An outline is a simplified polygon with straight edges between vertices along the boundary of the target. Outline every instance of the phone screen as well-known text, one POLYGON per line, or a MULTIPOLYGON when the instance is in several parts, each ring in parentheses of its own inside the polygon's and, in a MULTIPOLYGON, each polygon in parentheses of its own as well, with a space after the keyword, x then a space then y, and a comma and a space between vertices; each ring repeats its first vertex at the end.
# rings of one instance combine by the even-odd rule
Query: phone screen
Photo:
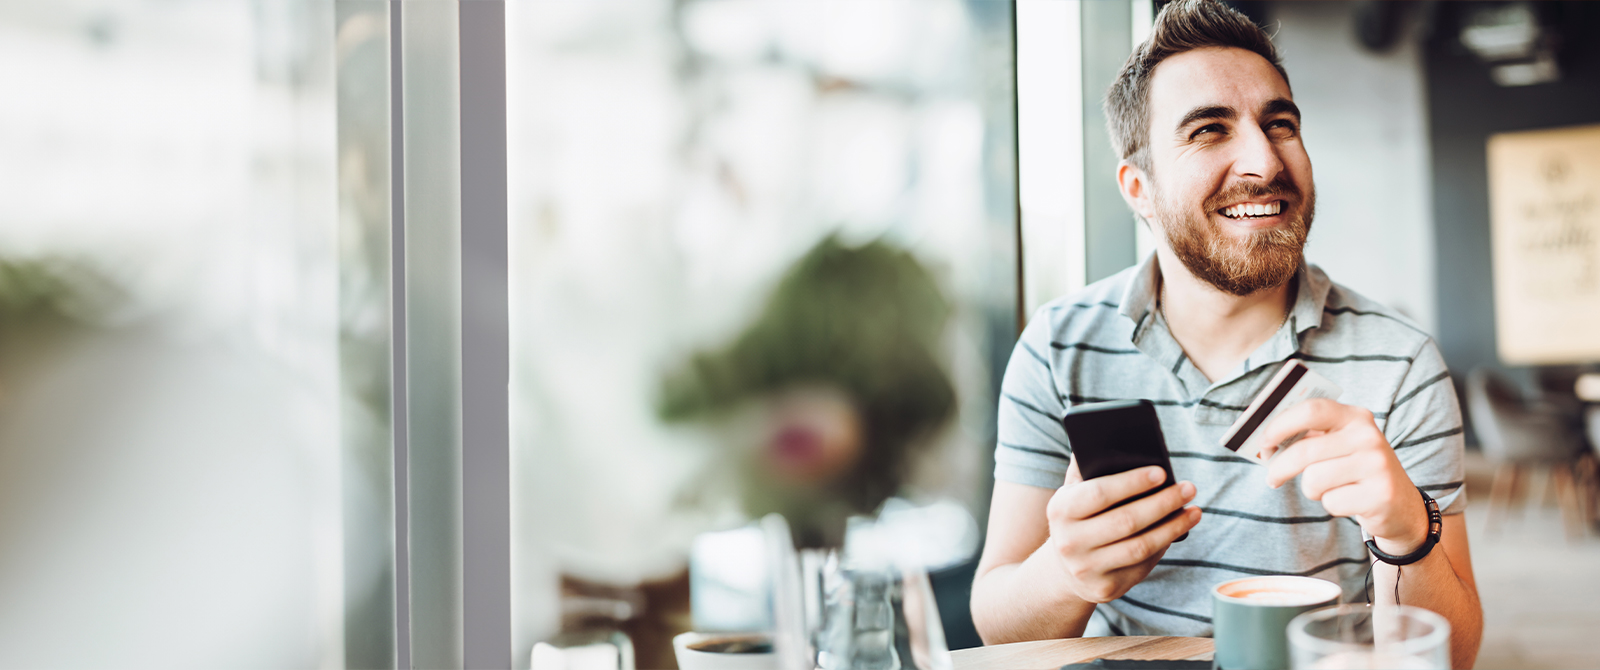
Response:
POLYGON ((1087 480, 1152 465, 1161 467, 1166 474, 1166 481, 1160 486, 1117 503, 1113 508, 1145 497, 1176 483, 1158 416, 1153 404, 1146 400, 1128 400, 1085 404, 1069 408, 1062 422, 1081 474, 1087 480))

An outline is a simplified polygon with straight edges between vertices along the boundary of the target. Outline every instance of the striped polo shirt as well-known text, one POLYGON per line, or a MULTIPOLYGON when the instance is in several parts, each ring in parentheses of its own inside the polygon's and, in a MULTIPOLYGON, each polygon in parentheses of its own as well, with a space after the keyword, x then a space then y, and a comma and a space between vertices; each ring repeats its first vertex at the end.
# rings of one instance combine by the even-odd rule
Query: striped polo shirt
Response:
POLYGON ((1210 382, 1188 359, 1155 306, 1160 270, 1153 253, 1138 265, 1043 306, 1025 328, 1005 371, 999 410, 995 479, 1053 490, 1062 484, 1072 451, 1060 422, 1068 406, 1109 400, 1148 399, 1155 403, 1177 478, 1194 482, 1203 517, 1184 542, 1174 543, 1148 577, 1121 598, 1098 607, 1086 635, 1211 635, 1211 586, 1250 575, 1304 575, 1341 583, 1347 600, 1364 601, 1363 586, 1370 559, 1354 520, 1329 516, 1320 503, 1303 497, 1297 479, 1274 491, 1265 484, 1266 469, 1226 450, 1218 440, 1286 360, 1296 357, 1344 390, 1340 402, 1369 409, 1413 481, 1437 500, 1445 515, 1464 511, 1462 417, 1444 361, 1431 337, 1403 316, 1330 281, 1320 267, 1300 265, 1294 308, 1277 333, 1222 379, 1210 382))

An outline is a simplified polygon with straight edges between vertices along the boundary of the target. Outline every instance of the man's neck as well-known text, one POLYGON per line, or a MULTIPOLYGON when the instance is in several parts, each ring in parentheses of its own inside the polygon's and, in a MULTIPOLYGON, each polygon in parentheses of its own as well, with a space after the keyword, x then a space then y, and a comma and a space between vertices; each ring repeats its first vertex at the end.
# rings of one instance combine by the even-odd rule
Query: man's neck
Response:
POLYGON ((1163 315, 1173 336, 1193 364, 1212 382, 1222 379, 1276 333, 1285 321, 1292 304, 1294 281, 1242 297, 1225 293, 1196 277, 1166 248, 1157 251, 1161 278, 1159 290, 1163 315))

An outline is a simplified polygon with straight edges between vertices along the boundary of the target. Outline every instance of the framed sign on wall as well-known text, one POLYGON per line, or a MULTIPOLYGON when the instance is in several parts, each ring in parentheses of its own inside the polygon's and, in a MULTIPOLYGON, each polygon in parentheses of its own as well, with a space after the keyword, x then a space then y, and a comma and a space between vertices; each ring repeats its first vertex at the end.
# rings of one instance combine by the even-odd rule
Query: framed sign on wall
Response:
POLYGON ((1487 149, 1498 355, 1504 363, 1525 365, 1581 363, 1600 360, 1600 124, 1556 129, 1498 134, 1490 137, 1487 149))

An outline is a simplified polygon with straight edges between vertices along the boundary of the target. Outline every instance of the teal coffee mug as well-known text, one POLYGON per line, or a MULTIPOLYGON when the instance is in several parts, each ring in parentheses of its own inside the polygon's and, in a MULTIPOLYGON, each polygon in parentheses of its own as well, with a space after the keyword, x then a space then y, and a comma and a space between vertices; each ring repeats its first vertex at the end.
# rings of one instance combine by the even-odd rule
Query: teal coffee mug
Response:
POLYGON ((1292 576, 1265 576, 1239 579, 1217 584, 1212 590, 1215 653, 1214 665, 1222 670, 1287 670, 1291 665, 1286 629, 1290 621, 1301 613, 1335 604, 1339 601, 1342 591, 1336 583, 1321 579, 1292 576))

